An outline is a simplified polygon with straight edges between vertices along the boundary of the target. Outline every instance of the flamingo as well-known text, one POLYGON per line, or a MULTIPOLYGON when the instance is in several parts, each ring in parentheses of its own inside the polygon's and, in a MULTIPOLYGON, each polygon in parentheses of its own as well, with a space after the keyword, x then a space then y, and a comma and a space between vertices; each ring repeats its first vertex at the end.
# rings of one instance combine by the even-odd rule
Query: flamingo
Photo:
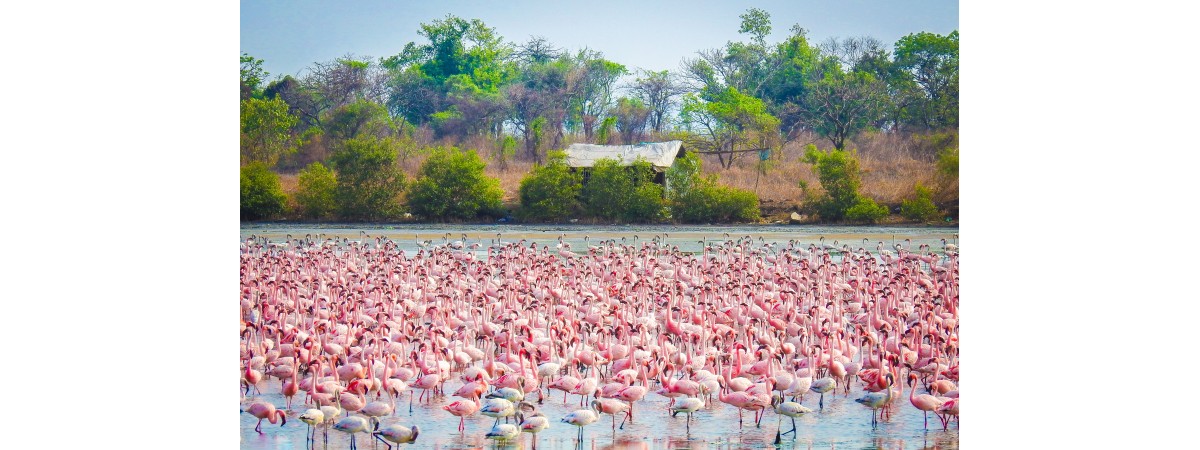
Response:
POLYGON ((306 441, 311 440, 315 442, 315 438, 316 426, 321 425, 324 421, 324 413, 319 409, 308 409, 299 416, 300 420, 306 423, 309 427, 309 432, 306 436, 306 441))
POLYGON ((414 425, 410 428, 399 424, 392 424, 376 430, 372 432, 372 436, 388 445, 389 450, 391 449, 391 445, 388 441, 398 444, 414 444, 420 432, 418 425, 414 425))
POLYGON ((379 401, 374 401, 367 404, 360 409, 359 412, 368 417, 372 424, 377 427, 379 423, 379 418, 391 415, 394 411, 387 402, 379 401))
POLYGON ((916 395, 916 383, 918 379, 917 375, 909 373, 909 383, 911 387, 909 399, 910 403, 916 408, 923 411, 924 415, 924 426, 927 431, 928 427, 928 412, 933 411, 945 425, 945 420, 938 414, 938 410, 945 402, 945 400, 929 394, 924 394, 916 395))
POLYGON ((350 447, 352 449, 356 449, 355 434, 361 432, 369 432, 369 424, 367 419, 361 416, 349 416, 343 418, 336 422, 333 426, 334 429, 349 434, 351 442, 350 447))
POLYGON ((246 411, 259 419, 255 428, 256 432, 262 433, 260 428, 262 420, 266 419, 272 424, 279 420, 281 428, 286 422, 286 416, 282 410, 277 410, 273 404, 265 402, 256 401, 249 406, 246 411))
MULTIPOLYGON (((780 420, 784 416, 790 417, 792 422, 793 428, 788 432, 781 433, 783 434, 793 433, 793 439, 795 439, 796 425, 795 418, 814 411, 798 403, 789 401, 782 401, 782 397, 774 406, 776 412, 780 420)), ((777 444, 781 441, 779 429, 780 425, 777 420, 777 435, 775 443, 777 444)))
POLYGON ((692 414, 704 406, 704 402, 702 399, 695 397, 685 397, 682 399, 672 398, 670 405, 671 412, 672 417, 675 417, 679 412, 683 412, 687 414, 686 428, 689 435, 690 433, 690 423, 692 418, 692 414))
MULTIPOLYGON (((596 399, 591 402, 592 408, 598 413, 611 415, 613 420, 612 429, 615 433, 616 428, 615 417, 617 414, 622 413, 628 418, 630 405, 620 400, 609 398, 596 399)), ((621 425, 623 430, 624 419, 621 425)))
POLYGON ((461 432, 465 431, 465 417, 474 413, 480 409, 479 398, 470 398, 472 399, 456 401, 450 404, 443 406, 443 409, 449 412, 453 415, 460 417, 460 423, 457 430, 461 432))
POLYGON ((938 412, 942 413, 947 419, 943 421, 944 431, 948 431, 949 416, 953 416, 957 420, 959 413, 959 398, 952 398, 947 400, 938 408, 938 412))
POLYGON ((891 401, 892 397, 892 393, 891 386, 894 382, 894 378, 892 374, 887 374, 888 387, 884 393, 876 392, 870 392, 863 395, 863 397, 854 400, 872 410, 872 427, 875 428, 877 424, 876 413, 879 409, 891 401))
POLYGON ((521 431, 532 434, 533 449, 536 449, 537 433, 543 431, 549 427, 549 420, 544 414, 539 411, 535 411, 531 416, 523 418, 520 425, 521 431))
POLYGON ((484 436, 487 438, 502 441, 509 441, 519 436, 521 432, 520 428, 517 425, 505 423, 506 424, 495 424, 491 430, 484 436))
POLYGON ((581 446, 583 442, 583 427, 584 427, 597 421, 598 417, 596 413, 588 409, 580 409, 570 413, 561 419, 561 422, 570 424, 579 427, 578 434, 578 442, 581 446))
POLYGON ((810 389, 812 391, 821 394, 819 402, 819 409, 823 409, 823 394, 836 389, 837 387, 837 382, 835 378, 829 377, 825 377, 812 381, 810 389))
POLYGON ((491 398, 479 408, 480 413, 487 416, 496 418, 495 423, 498 423, 500 418, 504 417, 507 423, 509 417, 516 413, 516 405, 512 402, 503 398, 491 398))

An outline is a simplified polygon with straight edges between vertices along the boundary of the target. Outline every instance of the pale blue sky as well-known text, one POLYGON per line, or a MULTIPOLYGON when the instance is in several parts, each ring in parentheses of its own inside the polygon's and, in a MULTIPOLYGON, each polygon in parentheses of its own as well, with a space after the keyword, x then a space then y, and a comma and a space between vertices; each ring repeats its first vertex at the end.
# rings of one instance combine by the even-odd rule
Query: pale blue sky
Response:
POLYGON ((682 59, 694 57, 697 50, 721 47, 731 40, 749 40, 748 35, 737 34, 741 13, 754 6, 770 13, 773 31, 766 41, 775 43, 786 37, 793 23, 808 29, 812 40, 818 43, 829 37, 872 36, 890 46, 903 35, 924 31, 945 34, 960 28, 958 0, 896 1, 870 0, 818 1, 632 1, 586 2, 512 1, 497 2, 463 0, 428 2, 370 0, 349 2, 315 1, 310 0, 285 2, 254 0, 241 2, 240 50, 262 59, 271 79, 281 75, 296 75, 315 62, 326 62, 347 54, 380 58, 398 53, 408 41, 427 42, 416 33, 420 25, 452 14, 467 19, 479 18, 509 42, 525 42, 532 36, 543 36, 558 47, 573 51, 586 47, 603 52, 607 59, 626 65, 630 69, 677 70, 682 59))

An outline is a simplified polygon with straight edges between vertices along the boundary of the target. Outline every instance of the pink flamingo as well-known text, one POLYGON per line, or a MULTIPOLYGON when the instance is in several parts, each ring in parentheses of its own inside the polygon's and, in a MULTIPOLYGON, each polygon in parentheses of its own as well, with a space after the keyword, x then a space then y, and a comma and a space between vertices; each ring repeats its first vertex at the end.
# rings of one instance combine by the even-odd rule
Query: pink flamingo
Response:
POLYGON ((924 415, 924 424, 926 431, 928 428, 928 412, 933 411, 945 424, 945 420, 938 414, 938 409, 944 404, 945 400, 939 398, 932 395, 926 394, 915 395, 916 389, 916 383, 918 379, 917 375, 909 373, 909 383, 911 387, 910 392, 909 400, 912 405, 918 409, 923 411, 924 415))
POLYGON ((266 419, 273 425, 278 419, 281 427, 286 424, 286 416, 282 410, 277 410, 273 404, 269 403, 256 401, 249 406, 246 411, 259 419, 255 428, 256 432, 262 433, 260 428, 262 420, 266 419))
POLYGON ((456 401, 447 405, 443 406, 443 409, 451 413, 452 415, 460 417, 460 423, 458 427, 458 431, 463 432, 465 429, 465 417, 473 414, 480 409, 480 404, 478 396, 464 400, 456 401))

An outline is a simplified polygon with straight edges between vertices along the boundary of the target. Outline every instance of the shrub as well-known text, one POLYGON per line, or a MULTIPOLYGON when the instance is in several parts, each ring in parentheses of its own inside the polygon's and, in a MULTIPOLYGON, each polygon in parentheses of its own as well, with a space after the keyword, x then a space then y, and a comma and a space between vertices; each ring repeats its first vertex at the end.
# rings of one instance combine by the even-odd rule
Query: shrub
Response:
POLYGON ((367 138, 354 138, 346 141, 339 150, 334 152, 329 161, 337 173, 337 187, 334 195, 339 216, 344 219, 359 220, 378 220, 398 217, 402 209, 398 198, 405 188, 406 180, 404 175, 397 166, 397 153, 394 140, 389 139, 367 138))
POLYGON ((668 203, 673 220, 687 223, 700 223, 734 221, 759 221, 758 199, 751 191, 716 185, 716 176, 701 177, 701 161, 695 153, 687 153, 667 171, 668 203))
POLYGON ((858 191, 861 184, 861 180, 857 161, 851 153, 835 149, 827 152, 819 151, 814 144, 809 144, 806 149, 804 157, 805 162, 813 165, 821 185, 826 191, 825 195, 817 197, 816 211, 824 220, 835 221, 846 217, 848 210, 860 204, 860 198, 858 191))
POLYGON ((915 187, 916 198, 911 200, 906 200, 902 202, 900 211, 902 216, 910 220, 919 221, 927 221, 936 220, 939 215, 939 210, 932 200, 932 194, 930 190, 918 184, 915 187))
POLYGON ((462 151, 455 147, 438 147, 433 150, 430 156, 420 168, 420 176, 413 184, 408 195, 408 206, 414 214, 427 218, 442 219, 452 218, 463 219, 472 219, 482 215, 497 217, 502 216, 501 201, 504 193, 500 187, 499 180, 484 175, 485 164, 474 150, 462 151))
POLYGON ((521 208, 518 215, 524 220, 545 221, 562 220, 573 214, 577 213, 580 207, 579 198, 581 188, 581 175, 572 172, 565 162, 566 156, 564 152, 551 152, 546 165, 537 165, 520 181, 519 194, 521 208))
POLYGON ((240 173, 240 220, 256 220, 273 218, 283 213, 286 196, 283 192, 278 175, 271 171, 265 162, 253 162, 241 168, 240 173))
POLYGON ((298 176, 298 189, 296 193, 296 199, 301 208, 304 217, 313 218, 325 218, 331 216, 334 212, 336 207, 335 196, 337 188, 337 180, 334 172, 318 162, 314 162, 301 170, 298 176))
POLYGON ((854 205, 846 210, 845 217, 850 221, 862 223, 874 223, 888 216, 888 210, 886 206, 877 204, 874 200, 867 197, 860 197, 854 205))
POLYGON ((622 166, 618 161, 611 159, 600 159, 592 168, 588 183, 583 189, 583 195, 586 212, 595 217, 608 220, 621 220, 631 222, 646 222, 655 221, 661 218, 663 211, 662 187, 652 182, 654 173, 650 163, 641 159, 628 166, 622 166))

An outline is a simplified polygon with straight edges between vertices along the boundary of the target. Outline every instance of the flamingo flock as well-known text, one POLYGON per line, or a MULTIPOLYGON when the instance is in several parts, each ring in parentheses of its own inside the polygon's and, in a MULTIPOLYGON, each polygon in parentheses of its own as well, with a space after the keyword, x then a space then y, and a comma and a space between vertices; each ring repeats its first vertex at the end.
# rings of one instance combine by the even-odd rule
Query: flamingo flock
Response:
POLYGON ((797 434, 795 418, 824 411, 829 397, 848 397, 853 386, 864 393, 857 401, 873 427, 903 405, 905 387, 911 407, 938 418, 944 431, 958 421, 958 250, 943 240, 943 248, 864 245, 771 243, 747 237, 701 242, 701 252, 683 252, 658 237, 647 241, 605 240, 575 252, 561 237, 556 244, 494 239, 490 246, 461 240, 419 241, 415 254, 406 253, 395 240, 360 233, 357 240, 308 236, 276 243, 252 236, 240 244, 240 392, 255 418, 284 426, 289 412, 310 427, 306 441, 315 447, 318 428, 328 446, 328 428, 344 432, 352 448, 358 432, 389 445, 416 442, 420 428, 398 423, 397 399, 407 394, 411 415, 413 402, 442 405, 422 421, 458 421, 457 431, 503 441, 519 439, 564 424, 578 427, 577 443, 583 445, 585 427, 610 414, 613 434, 639 416, 685 421, 685 429, 721 403, 742 412, 751 411, 757 428, 768 411, 778 416, 776 436, 797 434), (286 403, 280 407, 253 397, 271 377, 278 380, 286 403), (547 418, 539 405, 560 400, 551 390, 562 391, 561 404, 577 409, 561 418, 547 418), (467 430, 465 418, 479 414, 496 418, 489 430, 467 430), (671 400, 666 410, 637 407, 650 395, 671 400), (791 431, 778 433, 784 415, 792 421, 791 431), (806 394, 816 394, 816 401, 805 407, 806 394))

